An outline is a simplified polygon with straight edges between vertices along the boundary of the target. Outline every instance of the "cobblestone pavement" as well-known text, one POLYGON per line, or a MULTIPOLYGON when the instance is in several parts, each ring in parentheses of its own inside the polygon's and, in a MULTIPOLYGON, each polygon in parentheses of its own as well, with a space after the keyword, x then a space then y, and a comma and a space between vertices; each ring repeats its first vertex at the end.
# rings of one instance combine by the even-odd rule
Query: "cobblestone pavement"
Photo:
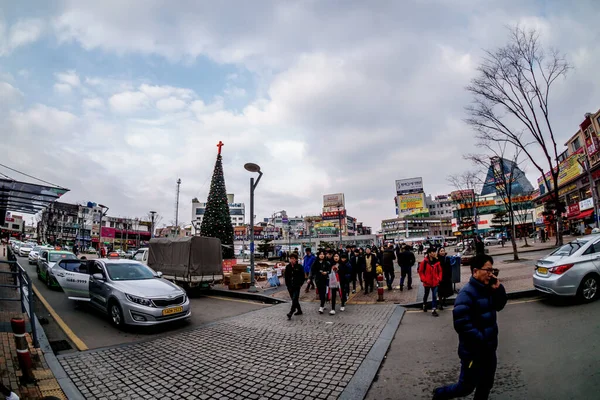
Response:
POLYGON ((360 305, 347 307, 346 312, 338 312, 335 316, 318 314, 314 303, 303 303, 303 316, 296 316, 289 322, 286 316, 290 304, 283 304, 256 311, 183 333, 126 346, 58 357, 62 365, 85 399, 274 399, 278 400, 301 399, 336 399, 342 392, 377 339, 395 309, 394 305, 360 305))

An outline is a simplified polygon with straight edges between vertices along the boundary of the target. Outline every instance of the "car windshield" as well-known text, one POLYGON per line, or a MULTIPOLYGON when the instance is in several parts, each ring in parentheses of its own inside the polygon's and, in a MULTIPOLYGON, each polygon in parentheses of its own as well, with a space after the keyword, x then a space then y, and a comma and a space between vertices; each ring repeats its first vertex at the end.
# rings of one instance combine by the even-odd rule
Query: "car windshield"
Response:
POLYGON ((77 258, 74 254, 66 253, 50 253, 49 256, 49 262, 56 262, 62 259, 77 259, 77 258))
POLYGON ((143 254, 145 254, 141 251, 139 252, 138 252, 134 255, 134 259, 137 261, 142 261, 143 259, 143 254))
POLYGON ((549 255, 552 256, 570 256, 586 244, 588 242, 585 240, 577 240, 566 244, 557 249, 549 255))
POLYGON ((152 270, 142 264, 136 263, 107 263, 106 268, 109 276, 111 280, 115 281, 130 280, 136 280, 153 279, 155 276, 152 270))
POLYGON ((41 249, 41 247, 35 247, 31 250, 34 252, 39 252, 41 249))

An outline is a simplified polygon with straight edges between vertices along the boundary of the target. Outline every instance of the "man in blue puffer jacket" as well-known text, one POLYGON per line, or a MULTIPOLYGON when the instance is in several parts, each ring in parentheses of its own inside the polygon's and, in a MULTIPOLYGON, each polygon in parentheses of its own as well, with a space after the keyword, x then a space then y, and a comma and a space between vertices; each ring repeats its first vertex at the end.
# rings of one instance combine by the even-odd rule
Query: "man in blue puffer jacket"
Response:
POLYGON ((467 396, 475 390, 474 400, 488 399, 489 393, 493 387, 497 361, 496 354, 498 339, 497 312, 502 310, 507 302, 506 292, 493 273, 493 259, 489 255, 479 254, 472 258, 470 265, 472 276, 469 281, 462 289, 456 298, 453 313, 454 327, 459 336, 458 354, 461 361, 461 370, 458 383, 435 389, 433 400, 448 399, 467 396))

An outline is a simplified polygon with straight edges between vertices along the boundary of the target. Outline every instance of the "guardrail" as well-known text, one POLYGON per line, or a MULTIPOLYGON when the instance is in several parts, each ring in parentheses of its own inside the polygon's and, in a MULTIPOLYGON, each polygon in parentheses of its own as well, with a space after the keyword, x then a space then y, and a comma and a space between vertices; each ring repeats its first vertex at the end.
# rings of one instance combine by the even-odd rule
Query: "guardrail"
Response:
POLYGON ((13 284, 0 284, 0 287, 4 287, 16 289, 19 295, 19 298, 0 298, 0 301, 20 301, 22 313, 27 313, 29 317, 33 342, 34 347, 38 348, 39 345, 35 321, 34 302, 34 294, 32 288, 32 282, 28 274, 22 266, 18 262, 9 244, 7 247, 7 261, 0 261, 0 263, 4 263, 10 265, 10 271, 0 271, 1 274, 5 274, 12 275, 13 279, 13 284))

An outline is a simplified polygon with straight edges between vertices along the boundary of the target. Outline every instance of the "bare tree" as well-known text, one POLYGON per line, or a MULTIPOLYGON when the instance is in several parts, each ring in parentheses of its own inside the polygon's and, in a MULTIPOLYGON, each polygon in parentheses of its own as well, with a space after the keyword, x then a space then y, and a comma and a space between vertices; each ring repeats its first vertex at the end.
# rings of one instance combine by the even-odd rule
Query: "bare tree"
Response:
POLYGON ((511 29, 508 45, 492 51, 486 51, 486 55, 477 70, 479 75, 472 80, 467 89, 473 96, 473 103, 466 108, 468 116, 466 122, 475 130, 477 138, 485 142, 507 142, 512 144, 523 152, 542 176, 547 189, 553 192, 552 201, 556 204, 557 234, 557 244, 562 244, 562 212, 564 208, 559 199, 558 175, 559 177, 557 143, 550 116, 550 95, 552 86, 559 77, 565 77, 571 67, 564 57, 555 50, 545 51, 539 43, 539 33, 535 30, 525 30, 517 26, 511 29), (551 183, 545 174, 545 168, 550 170, 551 183), (541 150, 543 157, 537 157, 541 150))
POLYGON ((486 184, 490 184, 494 186, 496 194, 501 198, 508 218, 511 231, 511 241, 513 252, 513 259, 518 262, 519 258, 516 240, 516 213, 517 209, 513 189, 514 187, 513 182, 519 177, 515 174, 519 171, 518 165, 521 149, 517 148, 511 158, 507 160, 508 155, 506 153, 508 142, 499 142, 495 143, 482 143, 479 145, 487 150, 489 154, 471 154, 465 155, 465 159, 471 160, 474 164, 487 169, 491 164, 493 173, 492 181, 488 182, 486 177, 486 184))

